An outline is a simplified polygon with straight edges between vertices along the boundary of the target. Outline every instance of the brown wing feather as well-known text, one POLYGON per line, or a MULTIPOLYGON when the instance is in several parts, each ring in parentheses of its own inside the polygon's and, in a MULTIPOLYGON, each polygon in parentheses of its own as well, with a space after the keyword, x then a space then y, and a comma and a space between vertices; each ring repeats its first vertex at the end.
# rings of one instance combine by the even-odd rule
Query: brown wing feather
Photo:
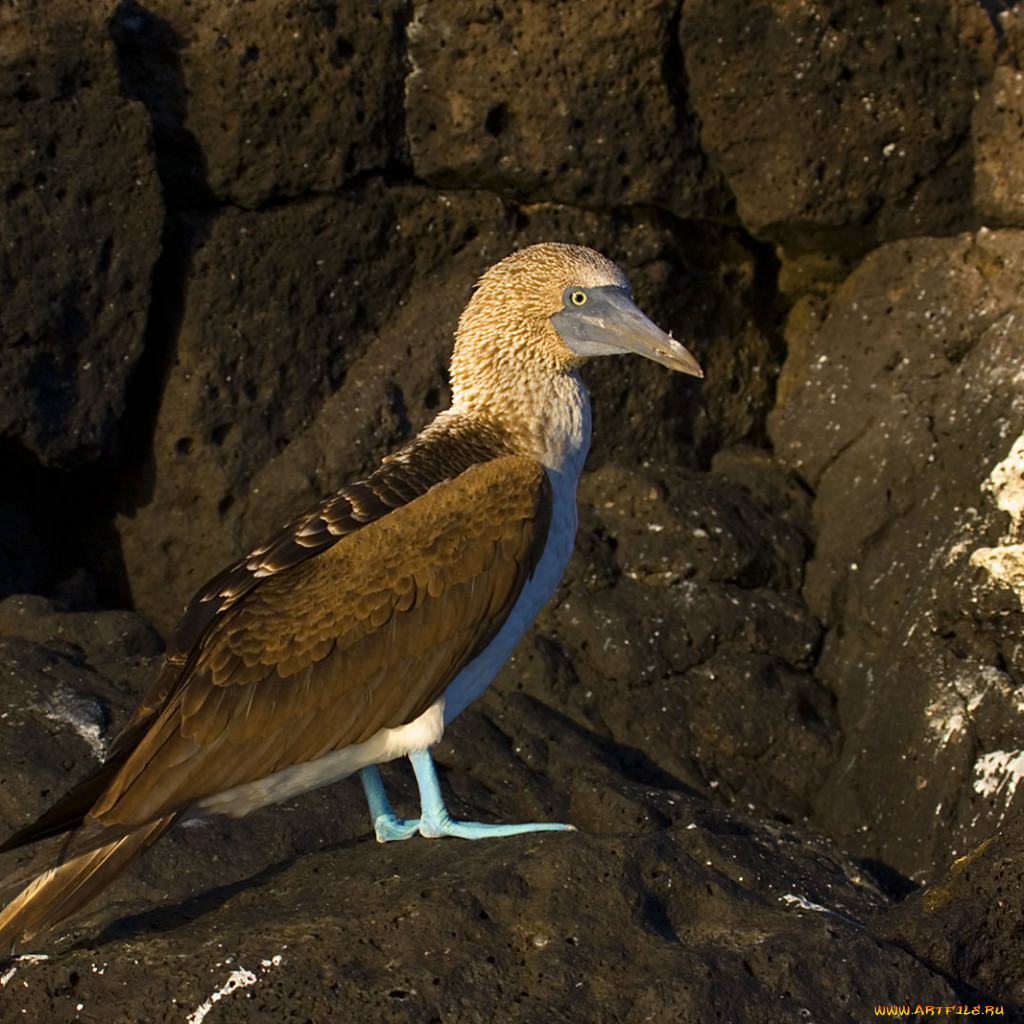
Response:
MULTIPOLYGON (((386 458, 381 466, 368 477, 318 502, 276 532, 268 541, 210 579, 190 600, 168 646, 169 654, 183 660, 221 613, 242 598, 268 576, 284 571, 335 545, 341 539, 418 498, 439 483, 455 478, 471 466, 509 453, 507 437, 498 429, 483 428, 479 422, 452 421, 444 435, 423 434, 400 452, 386 458)), ((154 686, 154 701, 143 702, 158 707, 162 702, 158 688, 154 686)))
POLYGON ((366 739, 381 728, 407 724, 434 703, 461 668, 483 649, 503 623, 543 550, 550 518, 550 487, 542 467, 528 458, 508 456, 474 467, 295 567, 270 577, 224 613, 188 661, 185 676, 90 814, 105 824, 140 824, 213 794, 366 739))
MULTIPOLYGON (((121 769, 179 687, 193 675, 195 654, 203 649, 205 636, 216 629, 225 613, 277 574, 289 572, 363 527, 422 495, 437 484, 456 477, 472 465, 508 454, 508 439, 498 430, 481 430, 479 424, 452 420, 442 435, 422 434, 401 452, 389 458, 366 480, 358 482, 319 502, 276 533, 270 540, 221 572, 201 587, 190 601, 169 644, 163 668, 125 727, 112 742, 105 762, 36 820, 11 835, 0 847, 1 852, 79 827, 87 814, 121 769)), ((402 612, 416 595, 409 580, 394 609, 402 612)), ((225 646, 222 657, 234 656, 225 646)))
POLYGON ((40 870, 17 895, 0 910, 0 950, 8 948, 22 935, 27 939, 47 930, 77 911, 92 899, 118 875, 126 869, 175 822, 177 816, 172 814, 147 823, 143 827, 113 835, 105 832, 103 841, 80 853, 57 859, 40 870))

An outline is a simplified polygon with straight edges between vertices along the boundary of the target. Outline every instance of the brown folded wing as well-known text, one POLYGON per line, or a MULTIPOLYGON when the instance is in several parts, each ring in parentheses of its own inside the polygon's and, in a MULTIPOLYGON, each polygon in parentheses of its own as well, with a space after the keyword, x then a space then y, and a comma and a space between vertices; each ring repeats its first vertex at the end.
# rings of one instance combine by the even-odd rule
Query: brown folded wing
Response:
POLYGON ((220 615, 188 659, 177 683, 88 815, 108 826, 138 825, 197 800, 369 738, 380 729, 409 723, 437 701, 453 678, 488 643, 506 619, 543 550, 550 518, 550 486, 542 467, 528 458, 508 456, 475 466, 290 568, 268 577, 220 615))

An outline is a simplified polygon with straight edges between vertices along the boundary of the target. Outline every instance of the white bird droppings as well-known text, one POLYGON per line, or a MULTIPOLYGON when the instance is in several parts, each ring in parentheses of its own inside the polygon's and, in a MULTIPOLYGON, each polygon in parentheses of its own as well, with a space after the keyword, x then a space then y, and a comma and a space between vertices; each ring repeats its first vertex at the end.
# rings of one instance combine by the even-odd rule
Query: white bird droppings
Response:
POLYGON ((1010 525, 999 546, 978 548, 971 554, 970 563, 985 570, 996 583, 1015 591, 1024 608, 1024 544, 1019 543, 1024 514, 1024 433, 1016 440, 1003 460, 994 467, 982 486, 982 491, 989 495, 998 509, 1010 516, 1010 525))
MULTIPOLYGON (((252 971, 243 968, 231 971, 226 982, 211 994, 212 995, 186 1017, 187 1024, 201 1024, 212 1009, 215 1003, 239 990, 256 984, 259 979, 252 971)), ((265 972, 271 968, 279 966, 283 960, 279 954, 269 959, 261 959, 260 968, 261 972, 265 972)))
POLYGON ((995 750, 978 758, 974 766, 975 779, 973 785, 975 792, 984 797, 990 798, 1001 795, 1007 805, 1012 801, 1018 784, 1024 776, 1024 751, 1009 751, 995 750))

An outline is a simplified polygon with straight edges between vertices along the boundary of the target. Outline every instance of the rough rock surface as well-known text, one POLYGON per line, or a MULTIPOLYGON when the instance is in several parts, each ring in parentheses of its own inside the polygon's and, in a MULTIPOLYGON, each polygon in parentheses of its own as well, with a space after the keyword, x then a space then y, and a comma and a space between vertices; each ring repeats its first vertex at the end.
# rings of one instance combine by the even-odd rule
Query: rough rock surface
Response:
MULTIPOLYGON (((866 1019, 874 1005, 901 1002, 907 989, 929 1004, 953 1004, 958 997, 941 976, 863 926, 889 902, 874 882, 831 843, 797 828, 722 809, 671 771, 679 764, 669 732, 646 739, 642 750, 574 719, 571 705, 588 681, 571 688, 549 685, 537 699, 517 660, 481 702, 455 722, 437 751, 455 812, 512 819, 540 815, 572 819, 581 831, 554 837, 527 836, 504 843, 373 843, 360 788, 352 780, 240 821, 182 828, 162 842, 42 960, 14 960, 4 966, 0 1016, 64 1022, 99 1017, 141 1021, 183 1018, 216 1000, 216 1020, 323 1019, 342 1012, 360 1020, 642 1021, 652 1016, 698 1022, 713 1011, 730 1020, 866 1019)), ((21 812, 45 805, 61 777, 73 779, 107 731, 95 728, 102 706, 117 723, 130 705, 129 696, 95 671, 112 663, 138 687, 150 674, 151 634, 137 618, 114 612, 68 615, 34 598, 0 603, 0 629, 31 633, 40 642, 0 640, 0 676, 16 747, 4 749, 3 775, 21 812), (46 703, 47 682, 63 704, 46 703)), ((398 808, 415 794, 407 771, 388 770, 398 808)), ((555 615, 569 614, 577 599, 572 582, 555 615)), ((583 698, 601 719, 602 694, 583 698)), ((660 592, 665 583, 637 583, 660 592)))
POLYGON ((118 4, 109 24, 129 92, 144 101, 152 113, 177 198, 215 198, 250 208, 292 197, 332 191, 360 173, 379 170, 402 160, 403 49, 400 40, 407 4, 374 0, 340 3, 251 3, 226 5, 208 0, 186 5, 170 0, 131 1, 118 4))
POLYGON ((645 0, 622 7, 593 4, 583 19, 573 6, 537 4, 501 6, 476 0, 443 0, 417 7, 409 34, 406 124, 413 167, 418 176, 442 188, 486 187, 526 200, 551 200, 589 207, 641 203, 657 205, 684 217, 723 213, 729 198, 719 176, 708 170, 697 139, 697 122, 682 86, 683 71, 675 33, 680 13, 673 0, 645 0))
POLYGON ((934 886, 914 895, 880 919, 877 933, 893 941, 947 977, 959 978, 977 992, 1001 993, 1018 1006, 1024 1001, 1024 974, 1018 953, 1024 933, 1024 902, 1019 851, 1022 838, 1022 819, 1019 810, 996 832, 954 863, 948 874, 934 886))
POLYGON ((0 101, 4 109, 0 170, 3 199, 0 203, 0 443, 50 467, 68 468, 114 455, 131 374, 141 355, 149 303, 150 277, 158 254, 162 215, 160 189, 150 148, 148 121, 141 106, 118 96, 114 51, 91 18, 40 8, 21 22, 0 21, 0 101))
MULTIPOLYGON (((881 1007, 996 1007, 1022 1016, 1020 843, 1024 425, 1019 334, 1024 257, 1018 174, 1024 19, 995 3, 748 0, 561 5, 405 0, 392 3, 47 0, 0 8, 0 732, 0 822, 18 826, 92 765, 157 669, 160 641, 194 586, 310 501, 367 470, 445 406, 451 333, 477 275, 513 248, 546 238, 590 243, 627 268, 642 306, 695 349, 708 375, 700 385, 636 360, 603 360, 585 368, 594 399, 594 447, 580 491, 581 535, 565 582, 490 692, 451 726, 438 752, 454 811, 491 820, 539 817, 574 821, 579 833, 496 842, 373 844, 359 785, 350 781, 244 820, 177 829, 68 929, 32 945, 51 959, 0 961, 0 1019, 70 1020, 735 1021, 866 1021, 881 1007)), ((415 796, 406 767, 386 770, 400 807, 415 796)))
POLYGON ((836 690, 845 741, 843 752, 819 796, 821 818, 860 855, 875 858, 919 880, 930 880, 1000 823, 1014 798, 1020 774, 1015 752, 1024 746, 1024 721, 1021 717, 1020 582, 1012 571, 1022 513, 1024 391, 1017 324, 1023 319, 1024 233, 983 231, 977 235, 889 243, 872 253, 821 310, 808 301, 794 310, 787 333, 791 346, 770 428, 779 458, 802 474, 815 493, 816 547, 804 591, 809 607, 828 627, 818 671, 836 690))
POLYGON ((775 0, 703 0, 684 4, 679 30, 689 82, 689 94, 701 123, 701 144, 734 192, 739 217, 750 230, 799 256, 809 250, 861 251, 886 238, 941 232, 968 224, 971 213, 970 119, 976 91, 992 74, 995 35, 984 9, 972 0, 883 4, 862 0, 827 5, 775 0), (942 105, 936 105, 936 89, 941 81, 942 105))
POLYGON ((973 136, 975 152, 975 194, 979 212, 989 225, 1024 226, 1024 171, 1012 157, 1024 138, 1024 73, 1014 67, 999 67, 979 98, 973 112, 973 136))

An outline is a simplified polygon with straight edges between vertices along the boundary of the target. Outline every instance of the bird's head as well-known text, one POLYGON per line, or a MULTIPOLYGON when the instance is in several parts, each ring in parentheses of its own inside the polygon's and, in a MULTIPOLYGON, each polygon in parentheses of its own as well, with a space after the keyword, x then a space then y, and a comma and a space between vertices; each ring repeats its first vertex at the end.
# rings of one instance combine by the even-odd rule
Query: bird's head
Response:
POLYGON ((629 353, 641 355, 669 368, 699 377, 704 376, 696 359, 685 347, 655 325, 633 302, 630 281, 617 265, 590 248, 560 243, 540 243, 513 253, 485 272, 459 321, 452 364, 452 384, 458 390, 461 379, 470 385, 483 365, 491 377, 515 374, 532 365, 550 373, 572 369, 591 357, 629 353))

